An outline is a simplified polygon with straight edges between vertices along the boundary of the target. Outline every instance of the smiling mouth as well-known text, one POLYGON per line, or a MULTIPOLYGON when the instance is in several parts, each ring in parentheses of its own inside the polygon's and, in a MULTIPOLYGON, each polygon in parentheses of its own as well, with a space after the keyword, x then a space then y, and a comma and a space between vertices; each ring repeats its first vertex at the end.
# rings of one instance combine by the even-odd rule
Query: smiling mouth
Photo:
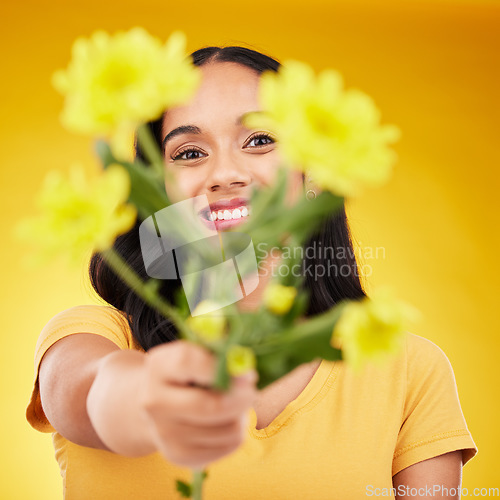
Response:
POLYGON ((202 217, 209 221, 216 222, 216 221, 233 220, 249 217, 250 211, 248 207, 244 205, 241 206, 233 209, 214 210, 210 211, 204 211, 201 213, 202 217))
POLYGON ((250 216, 251 212, 248 198, 240 197, 229 200, 219 200, 210 204, 198 212, 199 215, 204 225, 211 229, 215 228, 217 230, 229 229, 246 221, 246 219, 250 216))

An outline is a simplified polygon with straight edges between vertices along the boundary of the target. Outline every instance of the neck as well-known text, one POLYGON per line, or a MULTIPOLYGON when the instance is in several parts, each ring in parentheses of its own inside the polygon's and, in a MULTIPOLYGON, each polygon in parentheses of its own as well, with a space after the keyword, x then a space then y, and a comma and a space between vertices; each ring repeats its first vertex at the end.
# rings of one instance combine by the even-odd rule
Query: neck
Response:
POLYGON ((257 309, 261 303, 264 290, 269 282, 271 281, 273 274, 277 272, 277 269, 281 260, 281 256, 278 256, 269 254, 260 264, 259 267, 258 276, 259 282, 255 290, 237 302, 237 306, 240 311, 245 312, 251 311, 257 309))

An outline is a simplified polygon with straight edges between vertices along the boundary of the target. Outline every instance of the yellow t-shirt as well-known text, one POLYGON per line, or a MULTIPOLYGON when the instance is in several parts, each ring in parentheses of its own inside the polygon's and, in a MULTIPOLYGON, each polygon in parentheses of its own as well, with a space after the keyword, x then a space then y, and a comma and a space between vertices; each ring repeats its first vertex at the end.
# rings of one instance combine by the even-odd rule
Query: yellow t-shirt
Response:
MULTIPOLYGON (((406 350, 383 366, 368 366, 358 375, 342 362, 323 361, 302 393, 294 400, 265 428, 256 430, 256 414, 251 408, 247 439, 237 451, 210 466, 204 489, 204 500, 306 499, 360 499, 379 488, 392 489, 392 475, 413 464, 454 450, 463 450, 464 464, 478 452, 461 410, 452 368, 443 351, 432 342, 414 334, 407 334, 406 350)), ((104 336, 123 349, 139 349, 121 312, 108 306, 87 305, 73 307, 54 316, 44 328, 36 346, 34 387, 27 413, 28 422, 40 432, 52 432, 56 458, 60 466, 65 500, 160 500, 181 498, 174 488, 176 479, 190 481, 190 470, 169 463, 158 453, 138 458, 128 458, 106 451, 79 446, 65 439, 48 422, 41 406, 37 377, 39 364, 44 353, 58 340, 70 334, 86 332, 104 336)))

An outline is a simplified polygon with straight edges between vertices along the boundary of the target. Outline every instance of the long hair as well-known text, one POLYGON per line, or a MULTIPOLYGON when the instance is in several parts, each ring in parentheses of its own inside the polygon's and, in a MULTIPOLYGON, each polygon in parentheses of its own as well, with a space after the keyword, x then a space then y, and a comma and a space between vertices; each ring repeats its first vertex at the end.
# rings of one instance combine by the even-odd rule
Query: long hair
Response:
MULTIPOLYGON (((359 299, 365 296, 358 274, 358 270, 344 206, 339 211, 325 219, 319 231, 312 235, 304 247, 303 267, 305 274, 303 285, 310 297, 306 315, 311 316, 324 312, 343 299, 359 299)), ((177 339, 178 335, 175 327, 157 311, 150 307, 117 276, 109 267, 101 254, 97 252, 92 255, 89 266, 90 281, 95 291, 104 301, 125 313, 133 335, 140 346, 146 351, 156 345, 177 339)), ((234 62, 252 69, 260 74, 267 70, 278 72, 281 63, 271 57, 248 48, 237 46, 226 47, 206 47, 193 52, 190 56, 194 65, 199 66, 212 62, 234 62)), ((143 280, 148 279, 141 253, 139 237, 139 227, 142 222, 139 217, 133 228, 115 240, 113 247, 143 280)), ((159 291, 166 300, 173 303, 177 294, 181 288, 181 280, 162 280, 159 291)), ((148 124, 157 144, 161 147, 162 141, 162 118, 148 124)), ((136 143, 136 157, 140 159, 144 158, 141 148, 136 143)))

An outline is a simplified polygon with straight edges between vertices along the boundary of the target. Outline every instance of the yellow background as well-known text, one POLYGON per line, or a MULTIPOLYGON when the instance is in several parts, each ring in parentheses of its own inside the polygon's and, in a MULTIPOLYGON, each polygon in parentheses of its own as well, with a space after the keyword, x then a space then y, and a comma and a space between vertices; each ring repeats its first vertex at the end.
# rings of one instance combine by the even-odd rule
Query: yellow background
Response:
POLYGON ((350 204, 349 211, 355 238, 363 249, 382 247, 377 258, 364 258, 372 273, 367 280, 368 290, 379 284, 393 284, 400 296, 418 306, 424 318, 412 331, 437 343, 447 354, 454 368, 463 410, 480 453, 464 470, 463 487, 499 487, 499 345, 497 254, 499 246, 496 204, 500 161, 499 143, 500 3, 495 1, 391 1, 273 0, 239 3, 219 0, 182 2, 85 0, 41 2, 31 0, 4 5, 0 30, 2 110, 1 131, 1 204, 3 283, 1 291, 2 319, 1 346, 2 428, 0 499, 61 499, 61 483, 50 437, 33 431, 23 417, 31 390, 33 349, 40 329, 54 314, 70 306, 94 302, 83 270, 69 270, 57 262, 44 269, 26 270, 20 261, 27 248, 10 237, 16 219, 34 213, 34 197, 47 170, 66 168, 77 159, 91 171, 96 169, 90 140, 65 133, 57 120, 63 101, 49 85, 52 72, 68 63, 72 40, 100 28, 113 31, 140 25, 165 40, 173 29, 183 29, 189 37, 189 52, 204 45, 245 44, 283 60, 291 57, 309 62, 318 70, 331 66, 343 72, 347 86, 357 87, 371 94, 382 111, 383 122, 397 124, 404 132, 397 148, 400 160, 391 183, 350 204))

